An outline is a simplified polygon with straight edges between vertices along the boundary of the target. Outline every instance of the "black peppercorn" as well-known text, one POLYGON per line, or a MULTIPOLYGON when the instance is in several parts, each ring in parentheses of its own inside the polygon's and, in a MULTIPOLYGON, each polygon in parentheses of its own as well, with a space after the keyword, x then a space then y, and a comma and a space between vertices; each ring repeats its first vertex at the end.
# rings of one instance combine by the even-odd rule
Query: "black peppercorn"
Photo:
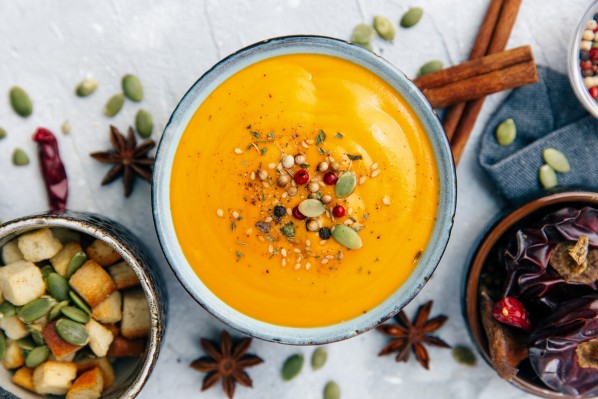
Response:
POLYGON ((273 214, 274 219, 278 222, 282 219, 282 217, 286 215, 286 207, 278 205, 274 207, 273 214))
POLYGON ((319 235, 321 239, 326 240, 330 238, 331 236, 331 232, 330 228, 325 227, 321 227, 319 231, 319 235))

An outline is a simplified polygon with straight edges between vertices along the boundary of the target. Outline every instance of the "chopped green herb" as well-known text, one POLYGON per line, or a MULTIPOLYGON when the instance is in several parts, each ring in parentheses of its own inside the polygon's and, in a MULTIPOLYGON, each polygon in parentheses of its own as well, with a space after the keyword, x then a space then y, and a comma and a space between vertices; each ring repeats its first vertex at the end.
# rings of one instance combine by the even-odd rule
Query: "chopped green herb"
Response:
POLYGON ((295 227, 293 222, 291 221, 282 226, 280 229, 281 234, 282 234, 287 237, 294 237, 295 235, 295 227))
POLYGON ((354 231, 358 232, 362 230, 362 229, 366 227, 364 226, 351 226, 354 231))
POLYGON ((261 138, 261 134, 257 132, 253 131, 250 131, 250 134, 256 138, 261 138))
POLYGON ((347 157, 352 161, 361 160, 363 159, 362 155, 358 155, 346 154, 347 157))
POLYGON ((249 144, 246 148, 246 150, 250 150, 252 148, 253 144, 249 144))
POLYGON ((318 151, 320 154, 321 155, 325 155, 325 153, 323 149, 319 147, 318 146, 318 151))
POLYGON ((308 164, 304 163, 300 165, 302 169, 306 169, 309 168, 310 165, 308 164))
POLYGON ((326 133, 322 130, 321 129, 319 133, 316 137, 315 144, 317 145, 325 141, 326 137, 326 133))
POLYGON ((268 235, 266 235, 266 237, 269 241, 273 242, 277 242, 276 241, 272 236, 268 235))
POLYGON ((239 259, 244 256, 242 252, 238 251, 236 251, 235 254, 238 259, 239 259))
POLYGON ((267 150, 267 148, 265 147, 263 147, 260 152, 262 156, 266 154, 267 150))
POLYGON ((274 139, 275 137, 275 136, 274 132, 269 132, 268 134, 268 138, 270 139, 274 139))
POLYGON ((345 136, 341 133, 339 132, 335 134, 335 138, 340 139, 341 139, 345 136))
POLYGON ((355 223, 358 221, 354 218, 355 217, 350 216, 348 216, 349 219, 355 223))
POLYGON ((370 218, 369 217, 369 213, 366 213, 362 216, 366 219, 370 218))
POLYGON ((236 224, 234 220, 231 222, 231 231, 234 231, 236 227, 236 224))

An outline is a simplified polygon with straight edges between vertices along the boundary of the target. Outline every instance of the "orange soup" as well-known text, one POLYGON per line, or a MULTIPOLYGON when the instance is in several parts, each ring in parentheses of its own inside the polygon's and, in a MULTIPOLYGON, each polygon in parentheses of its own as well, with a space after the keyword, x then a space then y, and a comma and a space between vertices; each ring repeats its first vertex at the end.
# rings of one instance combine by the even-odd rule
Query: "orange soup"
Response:
POLYGON ((171 177, 170 199, 174 226, 179 243, 190 265, 207 287, 227 304, 250 317, 280 326, 299 327, 317 327, 331 325, 357 317, 380 304, 403 284, 415 267, 432 234, 436 218, 439 194, 438 174, 432 147, 417 116, 403 97, 384 81, 363 67, 336 57, 311 54, 297 54, 274 57, 251 65, 226 80, 205 99, 188 124, 176 152, 171 177))

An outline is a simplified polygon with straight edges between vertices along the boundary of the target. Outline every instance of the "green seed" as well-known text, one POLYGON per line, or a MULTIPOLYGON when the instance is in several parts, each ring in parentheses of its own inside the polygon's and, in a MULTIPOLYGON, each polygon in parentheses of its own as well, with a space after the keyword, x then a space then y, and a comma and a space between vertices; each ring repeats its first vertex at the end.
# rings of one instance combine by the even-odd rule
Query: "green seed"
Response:
POLYGON ((44 280, 48 280, 47 279, 50 274, 55 272, 55 271, 52 266, 48 265, 44 266, 41 269, 42 276, 44 280))
POLYGON ((514 141, 516 137, 516 126, 513 119, 507 119, 500 124, 499 124, 497 128, 495 133, 498 143, 502 146, 507 146, 511 145, 514 141))
POLYGON ((61 309, 69 305, 69 301, 67 300, 63 300, 65 301, 60 302, 53 307, 49 314, 49 320, 52 321, 59 317, 61 314, 61 309))
POLYGON ((543 152, 543 157, 547 165, 551 167, 557 172, 564 173, 568 173, 570 170, 570 165, 568 160, 564 154, 557 150, 553 148, 546 148, 543 152))
POLYGON ((61 125, 61 129, 62 133, 66 135, 70 134, 72 130, 72 126, 70 122, 67 120, 65 120, 61 125))
POLYGON ((557 176, 555 170, 550 166, 545 164, 540 167, 539 172, 539 177, 541 185, 545 189, 549 189, 557 186, 558 182, 557 176))
POLYGON ((59 301, 63 301, 69 299, 69 294, 70 288, 67 280, 63 277, 56 273, 50 273, 47 278, 47 287, 50 295, 54 298, 59 301))
POLYGON ((1 330, 0 332, 0 360, 1 362, 4 358, 6 353, 6 338, 3 332, 1 330))
POLYGON ((89 314, 91 314, 91 310, 89 307, 82 298, 73 291, 69 291, 69 296, 70 298, 77 307, 89 314))
POLYGON ((0 140, 6 137, 7 134, 5 129, 4 129, 0 127, 0 140))
POLYGON ((33 339, 29 337, 25 337, 16 341, 17 345, 22 349, 26 351, 30 351, 34 349, 37 346, 33 340, 33 339))
POLYGON ((420 20, 423 15, 423 9, 420 7, 413 7, 406 12, 401 19, 400 24, 403 28, 410 28, 416 25, 420 20))
POLYGON ((12 157, 12 161, 15 166, 24 166, 29 164, 29 158, 25 151, 20 148, 16 148, 13 152, 12 157))
POLYGON ((10 89, 9 96, 11 105, 14 111, 19 115, 23 117, 27 117, 31 115, 32 111, 32 103, 30 97, 21 87, 15 86, 10 89))
POLYGON ((327 352, 325 348, 321 347, 315 350, 312 355, 311 360, 311 365, 313 370, 318 370, 322 368, 325 364, 327 360, 327 352))
POLYGON ((337 383, 333 381, 329 381, 325 386, 324 388, 323 395, 323 399, 340 399, 341 397, 341 393, 340 388, 337 383))
POLYGON ((476 365, 477 360, 473 352, 469 348, 464 346, 459 345, 452 348, 452 355, 456 362, 462 365, 469 366, 471 367, 476 365))
POLYGON ((86 79, 84 80, 78 84, 75 90, 75 94, 80 97, 85 97, 90 95, 96 91, 98 85, 98 81, 91 79, 86 79))
POLYGON ((321 215, 326 212, 326 207, 320 200, 314 199, 307 199, 303 201, 297 206, 299 210, 305 217, 317 217, 321 215))
POLYGON ((355 190, 357 183, 357 179, 354 173, 348 172, 339 177, 339 178, 335 185, 335 195, 339 198, 344 198, 350 195, 355 190))
POLYGON ((144 138, 147 138, 151 136, 153 129, 153 122, 151 114, 141 108, 136 114, 135 123, 136 129, 139 135, 144 138))
POLYGON ((34 368, 38 366, 44 362, 49 358, 50 352, 48 346, 39 346, 33 349, 27 356, 25 360, 25 365, 30 368, 34 368))
POLYGON ((35 324, 28 324, 27 327, 31 333, 31 337, 37 346, 43 345, 45 344, 45 340, 43 337, 42 332, 43 328, 41 325, 35 324))
POLYGON ((67 319, 61 319, 56 322, 56 329, 59 336, 65 341, 73 345, 77 345, 82 346, 88 344, 88 333, 85 327, 81 324, 77 322, 67 319))
POLYGON ((0 313, 4 318, 8 318, 14 316, 16 313, 16 307, 12 304, 9 302, 5 300, 1 305, 0 303, 0 313))
POLYGON ((395 28, 392 22, 387 17, 381 16, 375 16, 373 25, 375 30, 381 38, 387 41, 391 41, 394 40, 396 32, 395 28))
POLYGON ((30 323, 48 314, 54 305, 54 301, 47 297, 42 297, 32 301, 28 303, 18 310, 18 317, 25 323, 30 323))
POLYGON ((291 380, 299 374, 302 368, 304 361, 303 354, 296 354, 287 358, 283 366, 281 375, 282 375, 283 380, 287 381, 291 380))
POLYGON ((418 77, 419 77, 442 70, 444 66, 441 60, 432 60, 423 65, 420 69, 418 73, 418 77))
POLYGON ((136 102, 140 102, 143 98, 143 87, 140 80, 136 75, 128 74, 123 77, 122 82, 122 86, 125 96, 131 100, 136 102))
POLYGON ((356 231, 350 227, 342 224, 337 224, 332 232, 332 237, 340 244, 344 246, 349 249, 358 249, 362 247, 362 241, 360 237, 356 231))
POLYGON ((81 251, 75 254, 70 260, 66 270, 66 277, 70 279, 71 276, 87 261, 87 257, 85 253, 81 251))
POLYGON ((359 44, 364 44, 362 45, 369 44, 373 40, 376 34, 375 29, 371 26, 362 22, 361 24, 356 25, 353 31, 351 38, 351 42, 359 44))
POLYGON ((112 95, 105 105, 104 110, 104 114, 107 116, 112 117, 119 113, 123 106, 125 97, 122 93, 112 95))
POLYGON ((89 314, 83 311, 78 308, 71 306, 66 306, 61 309, 61 313, 70 319, 77 322, 81 323, 85 323, 89 322, 90 318, 89 314))

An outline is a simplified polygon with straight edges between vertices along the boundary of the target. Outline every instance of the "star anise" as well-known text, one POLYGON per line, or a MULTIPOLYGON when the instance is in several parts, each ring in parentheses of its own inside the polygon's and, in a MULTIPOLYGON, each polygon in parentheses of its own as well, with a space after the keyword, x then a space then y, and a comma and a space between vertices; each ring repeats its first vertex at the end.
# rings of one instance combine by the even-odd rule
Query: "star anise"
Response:
POLYGON ((110 140, 114 149, 109 151, 101 152, 95 152, 89 155, 99 162, 114 164, 105 176, 101 183, 103 185, 110 183, 122 175, 123 179, 125 197, 129 197, 132 191, 134 182, 138 176, 150 183, 152 180, 152 171, 154 162, 154 158, 148 156, 148 152, 154 148, 156 143, 152 140, 146 140, 138 146, 133 129, 129 127, 126 140, 122 133, 114 126, 110 126, 110 140))
POLYGON ((207 373, 203 380, 202 391, 211 388, 222 378, 222 383, 223 389, 229 398, 233 398, 236 383, 246 387, 252 387, 252 381, 248 374, 243 369, 263 363, 263 360, 257 356, 246 353, 253 339, 249 338, 244 338, 235 343, 227 332, 223 330, 221 334, 219 349, 217 344, 201 337, 200 344, 209 357, 202 357, 192 362, 190 366, 196 370, 207 373))
POLYGON ((433 302, 432 300, 419 307, 413 324, 402 310, 395 318, 397 324, 386 324, 378 326, 376 330, 394 339, 384 347, 378 355, 381 356, 397 352, 396 362, 407 362, 412 350, 418 362, 425 368, 429 370, 429 355, 423 344, 426 344, 443 348, 451 348, 446 342, 439 338, 430 334, 443 326, 448 319, 448 316, 440 315, 428 320, 433 302))

